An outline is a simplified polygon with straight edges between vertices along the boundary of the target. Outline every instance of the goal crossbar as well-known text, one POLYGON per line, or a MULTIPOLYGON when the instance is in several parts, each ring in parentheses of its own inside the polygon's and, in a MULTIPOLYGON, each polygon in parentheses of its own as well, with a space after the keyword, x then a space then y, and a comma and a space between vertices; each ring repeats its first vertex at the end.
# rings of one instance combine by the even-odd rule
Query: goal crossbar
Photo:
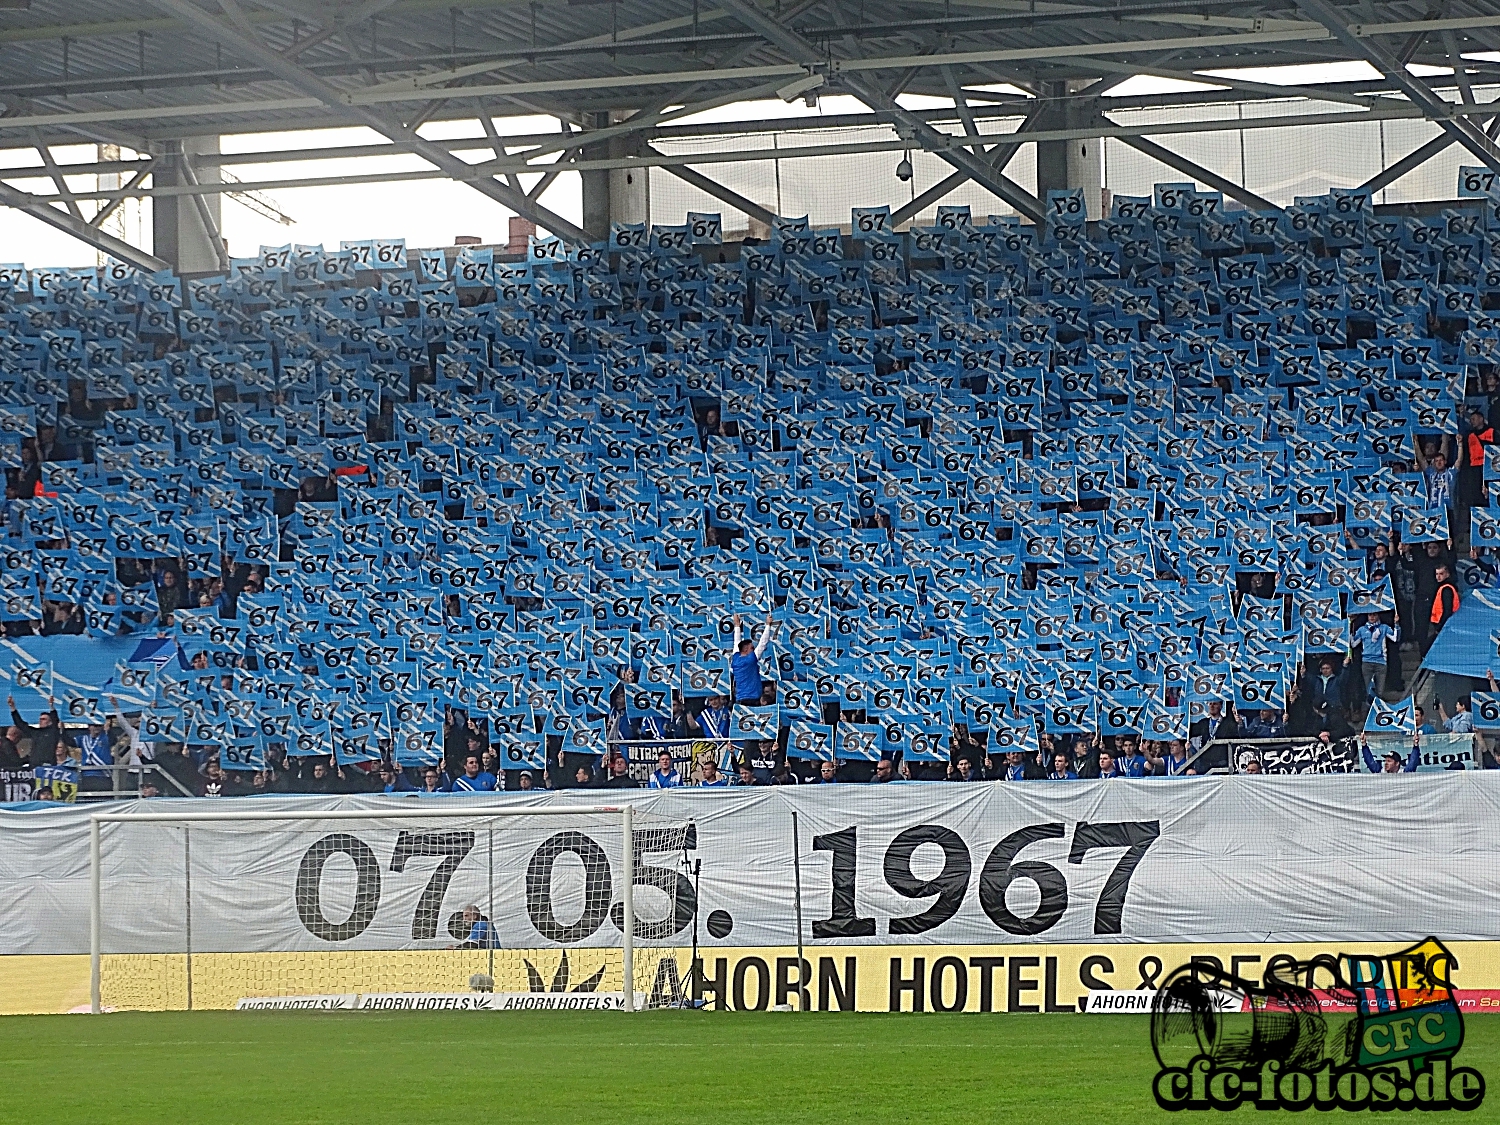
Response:
POLYGON ((617 815, 621 818, 623 882, 621 898, 623 917, 621 953, 623 966, 623 1007, 626 1012, 634 1012, 633 945, 634 916, 633 889, 634 878, 633 807, 627 804, 618 806, 596 805, 529 807, 436 807, 381 810, 299 810, 280 812, 264 810, 233 810, 173 813, 101 812, 90 814, 90 912, 91 1012, 98 1015, 102 1010, 102 925, 101 830, 104 823, 154 823, 183 824, 213 822, 314 821, 358 819, 419 819, 452 818, 482 819, 573 814, 617 815))

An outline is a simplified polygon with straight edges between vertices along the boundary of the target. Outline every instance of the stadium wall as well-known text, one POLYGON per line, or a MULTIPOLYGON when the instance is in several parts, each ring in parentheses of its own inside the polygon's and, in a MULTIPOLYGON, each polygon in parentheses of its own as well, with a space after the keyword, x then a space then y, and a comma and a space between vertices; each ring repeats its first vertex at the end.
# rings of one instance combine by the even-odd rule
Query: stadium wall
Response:
MULTIPOLYGON (((795 984, 799 877, 810 1008, 1066 1010, 1091 988, 1147 986, 1196 955, 1255 978, 1275 954, 1393 950, 1435 935, 1458 953, 1460 986, 1477 1002, 1500 987, 1500 881, 1486 833, 1500 802, 1500 777, 1480 772, 1404 776, 1226 777, 1039 785, 885 786, 616 794, 637 806, 639 827, 693 824, 690 846, 673 855, 644 852, 637 861, 638 934, 636 990, 696 992, 711 1005, 756 1008, 782 1003, 795 984), (686 986, 691 956, 694 899, 704 982, 686 986), (679 875, 702 860, 694 892, 679 875)), ((569 817, 510 820, 460 860, 441 892, 438 917, 478 901, 497 927, 499 950, 450 950, 441 927, 415 941, 420 898, 431 889, 432 865, 386 863, 403 825, 379 812, 414 802, 377 798, 250 798, 254 810, 368 809, 370 820, 192 826, 190 938, 185 939, 184 839, 177 825, 106 826, 103 866, 106 976, 118 982, 120 1007, 179 1007, 190 953, 195 1007, 232 1006, 240 996, 463 990, 472 971, 492 971, 499 991, 619 987, 618 934, 608 917, 551 941, 543 917, 572 922, 561 872, 538 889, 534 876, 540 844, 568 826, 569 817), (381 870, 361 928, 341 925, 353 912, 357 864, 325 846, 330 832, 355 837, 381 870), (313 875, 314 899, 306 899, 308 856, 321 846, 332 859, 313 875)), ((0 1011, 67 1010, 87 1000, 89 905, 88 809, 0 811, 0 950, 0 1011)), ((563 809, 577 798, 558 795, 443 799, 444 808, 466 803, 481 828, 485 807, 523 802, 563 809)), ((225 809, 229 801, 180 802, 171 811, 225 809)))

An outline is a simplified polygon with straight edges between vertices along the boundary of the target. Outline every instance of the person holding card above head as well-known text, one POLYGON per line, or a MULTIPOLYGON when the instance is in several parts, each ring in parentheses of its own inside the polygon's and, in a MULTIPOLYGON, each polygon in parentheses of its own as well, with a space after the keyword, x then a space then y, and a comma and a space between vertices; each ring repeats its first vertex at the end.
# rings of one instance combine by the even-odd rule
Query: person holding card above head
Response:
POLYGON ((760 661, 775 632, 772 610, 768 609, 765 623, 759 642, 755 643, 742 637, 742 623, 739 613, 734 616, 734 652, 730 659, 730 665, 735 702, 744 705, 760 705, 765 689, 761 674, 760 661))
POLYGON ((1384 773, 1388 774, 1416 772, 1420 763, 1420 740, 1415 735, 1411 750, 1404 762, 1399 752, 1395 750, 1387 751, 1378 763, 1369 748, 1366 738, 1362 733, 1361 738, 1361 750, 1364 762, 1371 773, 1384 773))
POLYGON ((1417 441, 1415 445, 1416 460, 1423 475, 1427 496, 1427 505, 1429 509, 1447 508, 1453 505, 1456 473, 1450 465, 1449 446, 1449 437, 1444 435, 1440 444, 1417 441))
POLYGON ((34 764, 52 764, 61 733, 59 717, 55 707, 55 699, 49 697, 48 709, 39 716, 36 726, 30 725, 20 716, 13 696, 8 696, 7 701, 14 725, 22 735, 31 739, 30 761, 34 764))

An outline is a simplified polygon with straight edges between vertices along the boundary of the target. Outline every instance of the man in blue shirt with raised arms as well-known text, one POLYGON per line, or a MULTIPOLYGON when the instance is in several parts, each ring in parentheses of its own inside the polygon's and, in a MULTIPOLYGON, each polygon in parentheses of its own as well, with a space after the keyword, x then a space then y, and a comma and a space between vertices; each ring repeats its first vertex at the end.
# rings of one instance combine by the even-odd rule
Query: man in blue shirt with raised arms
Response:
POLYGON ((764 687, 761 675, 760 660, 776 631, 769 608, 759 643, 754 644, 748 639, 743 639, 741 617, 737 613, 734 618, 734 639, 735 651, 729 660, 736 703, 747 705, 757 705, 761 703, 764 687))
POLYGON ((1388 750, 1378 763, 1369 747, 1366 737, 1361 734, 1361 750, 1364 763, 1371 773, 1383 773, 1387 774, 1416 772, 1421 764, 1420 739, 1415 736, 1410 753, 1404 761, 1397 750, 1388 750))

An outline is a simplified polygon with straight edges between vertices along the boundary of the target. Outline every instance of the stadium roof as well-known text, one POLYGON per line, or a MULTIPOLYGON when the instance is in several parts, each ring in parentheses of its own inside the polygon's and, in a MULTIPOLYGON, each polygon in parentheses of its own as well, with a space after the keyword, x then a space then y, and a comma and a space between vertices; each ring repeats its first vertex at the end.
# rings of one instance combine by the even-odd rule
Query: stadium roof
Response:
MULTIPOLYGON (((1018 143, 995 143, 1016 129, 1031 143, 1105 134, 1120 137, 1206 184, 1246 197, 1169 151, 1171 128, 1156 123, 1117 124, 1108 115, 1119 110, 1224 105, 1226 112, 1189 123, 1195 133, 1244 126, 1232 104, 1266 101, 1269 118, 1325 121, 1425 117, 1445 130, 1433 151, 1460 143, 1481 163, 1500 169, 1500 151, 1484 131, 1490 115, 1474 88, 1500 83, 1500 64, 1460 57, 1500 50, 1500 3, 1478 0, 1335 4, 1327 0, 1123 0, 1115 4, 1013 0, 364 0, 327 5, 295 0, 0 0, 0 147, 37 147, 51 167, 47 147, 84 141, 117 144, 160 160, 183 137, 352 125, 371 127, 389 142, 336 151, 339 155, 417 154, 432 166, 427 173, 392 173, 383 178, 449 175, 572 240, 587 236, 522 189, 519 173, 660 165, 741 209, 749 202, 713 184, 713 161, 786 157, 787 152, 710 152, 715 135, 746 132, 746 123, 673 124, 702 110, 759 98, 849 93, 870 110, 838 120, 891 126, 887 140, 864 143, 869 152, 918 147, 942 154, 957 183, 969 178, 1034 217, 1038 200, 1002 173, 1018 143), (1204 71, 1352 60, 1369 63, 1383 78, 1291 86, 1211 78, 1219 90, 1103 98, 1133 74, 1202 81, 1204 71), (426 122, 479 119, 491 142, 438 143, 417 133, 426 122), (495 137, 492 118, 537 113, 559 118, 565 133, 495 137), (897 104, 902 93, 953 98, 956 108, 918 115, 897 104), (1453 67, 1452 77, 1418 79, 1408 66, 1453 67), (677 141, 668 154, 653 145, 667 137, 677 141)), ((77 202, 102 196, 71 189, 60 173, 52 196, 24 192, 0 181, 0 200, 94 240, 77 202)), ((148 182, 151 157, 67 168, 68 175, 116 170, 134 179, 113 195, 223 191, 219 184, 148 182)), ((205 158, 208 164, 292 162, 335 151, 305 150, 205 158)), ((325 184, 290 174, 259 187, 325 184)))

